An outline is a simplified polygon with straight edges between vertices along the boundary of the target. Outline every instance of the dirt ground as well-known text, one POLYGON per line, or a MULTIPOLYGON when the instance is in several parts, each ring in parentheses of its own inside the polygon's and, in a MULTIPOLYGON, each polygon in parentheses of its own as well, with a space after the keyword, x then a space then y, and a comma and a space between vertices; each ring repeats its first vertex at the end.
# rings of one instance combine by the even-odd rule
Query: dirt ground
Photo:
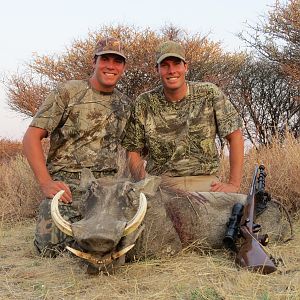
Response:
POLYGON ((295 224, 296 238, 284 245, 270 245, 269 249, 273 255, 281 261, 277 271, 268 275, 255 274, 236 267, 230 254, 222 251, 204 255, 193 253, 183 253, 169 260, 153 260, 126 265, 117 270, 116 274, 108 276, 103 274, 97 275, 90 275, 86 273, 86 267, 80 260, 66 253, 55 259, 41 258, 36 255, 32 244, 34 228, 34 221, 30 221, 12 225, 0 224, 0 299, 194 299, 259 299, 263 300, 272 299, 300 299, 300 221, 295 224))

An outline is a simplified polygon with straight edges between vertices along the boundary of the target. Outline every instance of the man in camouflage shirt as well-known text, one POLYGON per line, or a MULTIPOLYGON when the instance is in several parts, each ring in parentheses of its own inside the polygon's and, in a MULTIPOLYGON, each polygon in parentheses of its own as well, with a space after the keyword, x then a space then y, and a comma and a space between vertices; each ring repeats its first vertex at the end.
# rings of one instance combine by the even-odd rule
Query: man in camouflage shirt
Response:
POLYGON ((83 168, 89 168, 96 178, 106 176, 113 176, 118 172, 120 139, 129 115, 129 99, 115 88, 125 69, 125 56, 119 40, 112 38, 107 38, 97 42, 94 53, 93 73, 88 80, 72 80, 59 84, 47 97, 33 119, 23 138, 23 148, 26 157, 46 198, 41 204, 38 218, 34 243, 39 252, 46 256, 54 256, 73 240, 62 233, 52 222, 50 211, 50 200, 60 189, 65 191, 61 199, 60 210, 63 216, 68 220, 72 222, 79 220, 80 216, 77 209, 80 204, 80 193, 78 189, 80 178, 80 173, 83 168), (50 148, 46 163, 43 152, 41 141, 48 136, 50 137, 50 148))
POLYGON ((212 83, 202 82, 191 82, 184 80, 187 69, 184 50, 181 45, 172 41, 167 41, 158 46, 156 55, 157 63, 156 67, 161 79, 162 85, 148 92, 141 94, 135 101, 131 116, 128 122, 125 135, 122 144, 128 151, 129 165, 133 177, 137 180, 144 178, 147 173, 154 175, 165 175, 169 177, 171 183, 182 188, 183 184, 176 184, 184 181, 187 190, 206 190, 200 187, 200 182, 208 180, 207 191, 237 192, 241 183, 244 147, 241 129, 242 124, 238 114, 230 102, 219 88, 212 83), (216 177, 219 165, 219 157, 215 142, 216 134, 225 139, 229 142, 230 160, 230 175, 228 183, 219 182, 216 177))

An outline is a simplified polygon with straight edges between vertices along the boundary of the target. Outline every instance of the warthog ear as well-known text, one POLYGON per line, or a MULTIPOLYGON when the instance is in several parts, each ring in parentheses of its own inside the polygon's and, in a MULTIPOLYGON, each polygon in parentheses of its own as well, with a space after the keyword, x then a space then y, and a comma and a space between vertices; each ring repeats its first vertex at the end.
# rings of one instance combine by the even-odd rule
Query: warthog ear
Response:
POLYGON ((134 187, 136 191, 142 192, 146 195, 150 196, 154 196, 157 191, 159 186, 161 183, 161 177, 155 176, 151 176, 149 175, 145 177, 145 179, 140 181, 136 183, 134 187))
POLYGON ((84 191, 89 188, 92 183, 92 182, 96 181, 96 180, 90 169, 86 168, 83 168, 81 172, 81 176, 79 188, 80 191, 84 191))

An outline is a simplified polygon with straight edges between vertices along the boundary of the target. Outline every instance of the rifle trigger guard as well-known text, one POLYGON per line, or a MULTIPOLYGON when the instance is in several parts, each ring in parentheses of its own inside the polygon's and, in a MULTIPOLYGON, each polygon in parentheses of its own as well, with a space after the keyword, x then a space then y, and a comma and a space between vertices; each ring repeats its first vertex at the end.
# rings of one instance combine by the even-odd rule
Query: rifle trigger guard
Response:
POLYGON ((261 229, 261 225, 257 224, 253 224, 252 230, 254 234, 255 233, 256 233, 260 231, 261 229))
POLYGON ((247 226, 247 224, 251 221, 249 220, 251 219, 247 218, 244 223, 245 224, 240 225, 243 226, 247 226))

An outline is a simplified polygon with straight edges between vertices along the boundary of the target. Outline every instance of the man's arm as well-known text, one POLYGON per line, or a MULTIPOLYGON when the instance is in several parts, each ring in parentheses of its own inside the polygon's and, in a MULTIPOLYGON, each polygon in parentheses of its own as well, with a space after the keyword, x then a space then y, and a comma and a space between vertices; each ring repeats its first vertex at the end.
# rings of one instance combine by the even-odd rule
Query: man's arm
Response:
POLYGON ((241 130, 239 129, 226 136, 226 138, 229 143, 229 152, 230 170, 230 174, 228 183, 217 182, 213 182, 211 186, 211 191, 216 192, 238 192, 241 183, 244 157, 244 142, 241 130))
POLYGON ((140 154, 138 152, 128 151, 127 154, 127 158, 131 174, 136 181, 138 181, 144 179, 146 175, 145 166, 145 162, 142 158, 140 154))
POLYGON ((45 158, 41 142, 43 138, 47 137, 47 130, 35 127, 29 127, 26 132, 23 138, 23 151, 28 161, 30 166, 33 171, 42 191, 46 197, 51 198, 55 195, 58 191, 63 190, 65 191, 61 199, 64 203, 68 203, 72 201, 71 191, 68 186, 64 182, 58 181, 53 181, 47 169, 46 165, 45 158))
POLYGON ((239 189, 241 184, 242 178, 243 169, 244 155, 244 141, 241 130, 239 129, 229 134, 226 138, 229 143, 229 150, 230 170, 230 174, 229 183, 233 184, 235 186, 239 189))

